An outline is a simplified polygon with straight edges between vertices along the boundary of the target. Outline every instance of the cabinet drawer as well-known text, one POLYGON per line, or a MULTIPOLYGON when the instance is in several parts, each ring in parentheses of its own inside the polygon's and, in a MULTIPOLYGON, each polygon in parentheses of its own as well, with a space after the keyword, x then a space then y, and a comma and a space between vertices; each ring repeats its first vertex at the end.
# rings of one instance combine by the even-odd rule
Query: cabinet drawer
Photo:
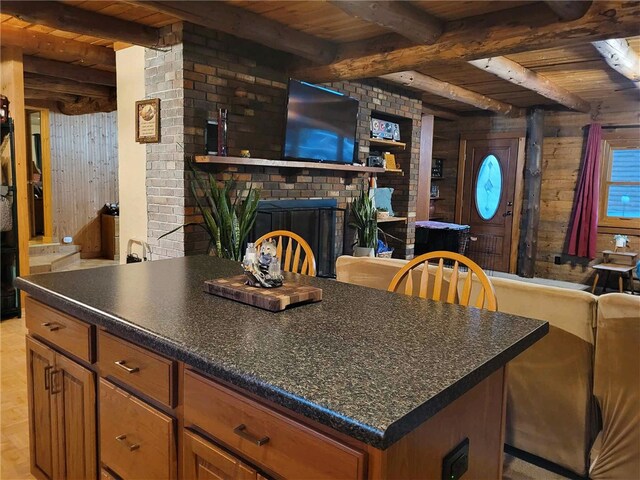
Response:
POLYGON ((26 327, 31 333, 47 340, 73 355, 90 363, 94 362, 93 347, 93 326, 51 308, 27 296, 25 305, 26 313, 26 327))
POLYGON ((174 420, 166 415, 101 378, 100 383, 100 452, 101 460, 106 466, 124 479, 149 479, 154 478, 171 479, 176 478, 177 471, 176 460, 176 445, 174 431, 174 420))
POLYGON ((364 454, 327 436, 231 390, 190 370, 186 370, 184 377, 184 408, 185 426, 197 426, 230 447, 236 450, 249 459, 280 476, 287 478, 327 478, 358 479, 363 477, 364 454))
POLYGON ((103 331, 98 331, 98 358, 101 374, 106 377, 110 376, 127 384, 154 399, 170 407, 175 407, 174 382, 175 362, 171 361, 149 351, 113 336, 103 331))

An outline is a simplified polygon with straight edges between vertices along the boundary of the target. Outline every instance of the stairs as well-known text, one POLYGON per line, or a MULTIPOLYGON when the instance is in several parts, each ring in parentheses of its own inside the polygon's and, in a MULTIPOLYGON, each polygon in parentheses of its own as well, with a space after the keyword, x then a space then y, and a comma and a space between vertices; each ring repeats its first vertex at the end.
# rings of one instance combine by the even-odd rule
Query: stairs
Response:
POLYGON ((47 244, 33 244, 29 246, 30 274, 51 272, 62 269, 80 261, 80 253, 81 247, 77 245, 73 245, 56 243, 51 243, 47 244))

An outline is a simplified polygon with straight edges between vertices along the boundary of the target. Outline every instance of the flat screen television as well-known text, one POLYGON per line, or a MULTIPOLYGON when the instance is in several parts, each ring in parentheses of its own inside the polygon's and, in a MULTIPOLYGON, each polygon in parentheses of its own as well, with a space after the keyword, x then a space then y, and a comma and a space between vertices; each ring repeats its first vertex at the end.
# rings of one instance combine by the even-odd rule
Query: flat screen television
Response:
POLYGON ((284 148, 284 158, 289 159, 350 164, 354 161, 358 108, 358 101, 350 97, 323 87, 292 79, 289 81, 284 148))

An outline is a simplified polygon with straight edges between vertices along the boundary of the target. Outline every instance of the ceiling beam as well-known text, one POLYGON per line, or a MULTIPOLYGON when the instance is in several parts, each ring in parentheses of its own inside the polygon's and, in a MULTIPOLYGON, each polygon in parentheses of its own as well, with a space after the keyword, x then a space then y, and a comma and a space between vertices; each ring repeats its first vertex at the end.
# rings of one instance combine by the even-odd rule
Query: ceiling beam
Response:
POLYGON ((127 1, 148 8, 174 16, 188 22, 232 35, 241 38, 250 40, 277 50, 285 51, 310 60, 316 63, 328 63, 334 59, 337 47, 333 43, 291 28, 281 23, 266 18, 253 12, 218 1, 209 2, 195 1, 127 1))
POLYGON ((610 67, 629 79, 636 83, 636 86, 640 87, 640 59, 638 54, 630 46, 626 39, 622 38, 618 39, 612 39, 594 42, 593 45, 599 52, 610 67))
POLYGON ((57 93, 103 98, 109 98, 115 95, 115 89, 104 86, 78 82, 70 80, 29 73, 25 73, 24 78, 25 88, 37 90, 42 90, 57 93))
POLYGON ((562 105, 574 110, 585 113, 590 112, 591 107, 590 103, 575 94, 560 86, 554 83, 544 76, 524 67, 518 63, 504 57, 493 57, 489 58, 470 61, 469 63, 478 68, 493 74, 500 78, 533 91, 562 105))
POLYGON ((116 86, 116 76, 115 72, 104 71, 76 65, 30 56, 23 56, 23 68, 25 72, 55 77, 82 82, 114 87, 116 86))
POLYGON ((3 45, 7 45, 20 47, 26 52, 35 51, 39 56, 62 61, 76 61, 86 65, 96 65, 115 66, 115 52, 111 49, 52 35, 45 34, 28 29, 2 25, 0 27, 0 34, 3 45))
POLYGON ((412 41, 419 44, 433 44, 443 32, 444 24, 445 23, 407 2, 393 1, 348 1, 341 0, 330 2, 350 15, 375 24, 395 32, 412 41))
POLYGON ((59 30, 106 39, 123 41, 136 45, 151 47, 158 46, 159 38, 158 29, 152 27, 87 10, 52 1, 11 1, 3 0, 2 5, 2 13, 9 14, 25 22, 43 25, 59 30))
POLYGON ((297 78, 318 82, 372 77, 405 70, 414 70, 430 63, 477 59, 555 47, 580 44, 613 37, 637 34, 637 19, 640 15, 640 2, 625 2, 597 1, 586 15, 577 20, 560 23, 552 12, 546 9, 533 9, 528 5, 447 23, 443 34, 434 45, 407 45, 405 39, 399 36, 398 46, 394 50, 388 37, 383 51, 378 51, 376 40, 368 40, 367 52, 357 57, 348 57, 354 50, 362 53, 363 47, 356 48, 352 45, 339 49, 337 60, 328 65, 307 67, 292 73, 297 78))
POLYGON ((550 9, 563 21, 575 20, 584 16, 589 9, 592 3, 592 0, 574 0, 560 1, 550 0, 545 2, 550 9))
POLYGON ((380 78, 389 81, 456 101, 474 106, 481 109, 503 114, 507 116, 515 117, 523 115, 525 111, 521 108, 513 105, 490 98, 486 96, 447 82, 444 82, 415 71, 407 71, 382 75, 380 78))
POLYGON ((111 98, 98 98, 100 99, 85 97, 80 97, 74 102, 58 102, 58 108, 60 112, 66 115, 79 115, 100 112, 111 112, 117 110, 117 102, 115 97, 111 98))
POLYGON ((78 99, 76 95, 62 93, 36 89, 29 88, 25 88, 25 99, 28 100, 56 101, 67 102, 74 102, 78 99))
POLYGON ((432 115, 437 118, 455 121, 460 119, 462 117, 453 111, 439 107, 436 107, 432 105, 425 104, 423 103, 422 109, 422 113, 425 114, 432 115))

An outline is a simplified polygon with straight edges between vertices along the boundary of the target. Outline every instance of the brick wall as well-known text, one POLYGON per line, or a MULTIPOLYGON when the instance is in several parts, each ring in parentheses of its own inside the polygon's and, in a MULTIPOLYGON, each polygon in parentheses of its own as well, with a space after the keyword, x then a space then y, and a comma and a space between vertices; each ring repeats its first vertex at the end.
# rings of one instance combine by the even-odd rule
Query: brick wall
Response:
MULTIPOLYGON (((224 34, 185 23, 182 29, 181 65, 174 65, 178 88, 183 102, 182 130, 177 129, 172 136, 182 138, 185 157, 204 152, 204 126, 207 119, 216 119, 218 108, 227 108, 229 112, 229 156, 238 156, 241 149, 249 149, 254 158, 280 159, 282 155, 288 77, 286 70, 290 56, 224 34)), ((393 206, 398 215, 409 217, 409 225, 389 224, 383 228, 403 240, 402 245, 396 245, 399 256, 405 257, 413 255, 417 180, 418 173, 421 102, 416 94, 375 81, 330 83, 329 87, 360 100, 358 131, 359 157, 364 162, 369 152, 369 121, 372 111, 403 118, 401 132, 408 149, 396 155, 405 176, 379 175, 378 185, 395 187, 393 206)), ((245 191, 250 183, 261 190, 261 199, 337 198, 339 208, 346 208, 349 201, 356 196, 366 182, 367 175, 323 170, 297 170, 259 167, 206 167, 199 168, 215 175, 218 180, 236 179, 239 191, 245 191)), ((151 242, 174 225, 173 220, 186 222, 199 220, 194 200, 190 198, 188 185, 183 180, 175 194, 184 202, 181 216, 175 213, 152 212, 158 214, 150 219, 149 236, 151 242)), ((174 234, 159 242, 160 255, 173 256, 205 251, 208 242, 205 232, 193 228, 184 234, 174 234)), ((159 182, 164 193, 169 187, 156 177, 162 176, 163 161, 168 151, 147 153, 154 156, 147 182, 159 182)), ((153 97, 157 91, 164 95, 166 85, 147 87, 147 96, 153 97)), ((168 82, 158 71, 150 80, 160 84, 168 82)), ((170 53, 155 53, 154 61, 165 55, 174 63, 178 51, 173 58, 170 53)), ((184 157, 174 165, 184 172, 184 157)), ((163 138, 158 148, 170 148, 163 138)), ((342 236, 339 232, 337 243, 340 252, 342 236)), ((171 123, 176 117, 167 117, 171 123)))

